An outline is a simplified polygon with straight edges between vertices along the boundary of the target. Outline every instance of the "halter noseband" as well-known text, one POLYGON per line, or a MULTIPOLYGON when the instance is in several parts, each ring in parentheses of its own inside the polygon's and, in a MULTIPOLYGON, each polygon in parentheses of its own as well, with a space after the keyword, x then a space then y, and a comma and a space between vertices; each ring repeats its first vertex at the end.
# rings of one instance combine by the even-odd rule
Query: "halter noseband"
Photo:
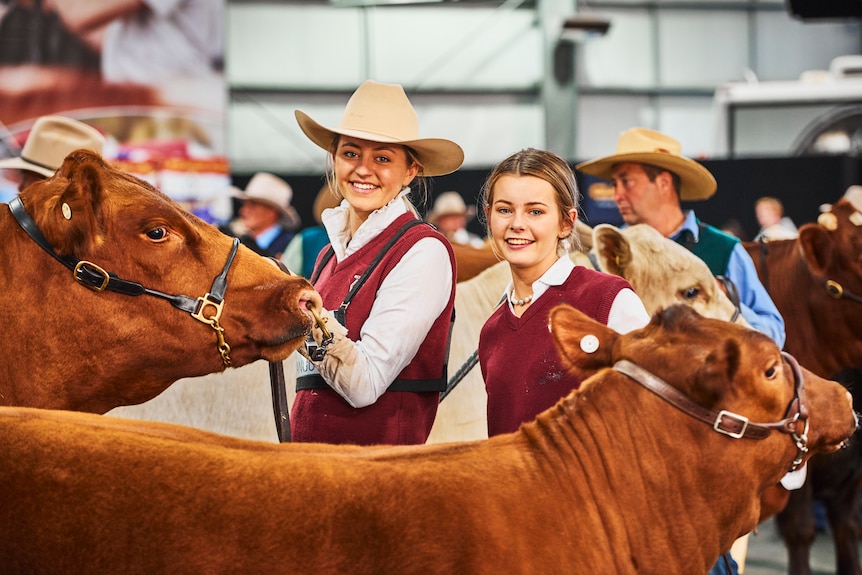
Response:
POLYGON ((791 466, 790 471, 795 471, 802 464, 804 455, 809 451, 807 434, 809 425, 807 408, 804 404, 804 382, 798 362, 789 353, 781 352, 784 359, 792 368, 795 382, 793 398, 788 405, 783 419, 769 423, 756 423, 741 415, 726 410, 712 411, 699 405, 677 389, 648 371, 628 360, 620 360, 612 367, 642 385, 686 414, 711 426, 715 431, 733 438, 766 439, 774 429, 787 434, 793 438, 797 449, 797 455, 791 466), (804 424, 803 433, 797 433, 797 424, 801 420, 804 424))
POLYGON ((223 270, 215 277, 209 292, 204 297, 194 298, 184 295, 173 295, 147 288, 136 282, 121 279, 92 262, 79 260, 73 256, 63 256, 57 253, 45 237, 35 222, 26 211, 20 197, 16 196, 8 204, 14 218, 20 226, 37 245, 73 272, 74 279, 80 284, 96 292, 111 291, 131 296, 148 295, 168 300, 172 306, 188 313, 195 319, 211 326, 216 332, 220 354, 225 367, 231 366, 230 347, 225 341, 223 328, 219 323, 227 287, 227 275, 237 252, 240 242, 238 238, 233 238, 233 243, 223 270))

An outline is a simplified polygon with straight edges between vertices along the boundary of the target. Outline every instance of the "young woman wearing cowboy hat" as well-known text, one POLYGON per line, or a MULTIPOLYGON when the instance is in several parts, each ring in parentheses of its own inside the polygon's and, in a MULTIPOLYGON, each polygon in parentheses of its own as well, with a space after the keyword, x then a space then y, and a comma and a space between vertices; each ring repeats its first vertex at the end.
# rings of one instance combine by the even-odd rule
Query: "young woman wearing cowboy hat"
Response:
POLYGON ((338 128, 326 128, 298 109, 295 113, 300 127, 308 138, 329 153, 328 180, 343 201, 337 207, 324 210, 322 217, 332 247, 320 253, 311 279, 324 301, 326 327, 332 338, 329 342, 320 327, 313 330, 314 340, 297 360, 297 393, 290 418, 293 441, 365 444, 424 444, 435 418, 440 392, 445 389, 449 330, 453 315, 455 266, 451 245, 437 230, 421 221, 408 196, 417 177, 448 174, 463 163, 463 151, 456 143, 443 139, 419 138, 418 118, 401 86, 367 81, 350 97, 338 128))

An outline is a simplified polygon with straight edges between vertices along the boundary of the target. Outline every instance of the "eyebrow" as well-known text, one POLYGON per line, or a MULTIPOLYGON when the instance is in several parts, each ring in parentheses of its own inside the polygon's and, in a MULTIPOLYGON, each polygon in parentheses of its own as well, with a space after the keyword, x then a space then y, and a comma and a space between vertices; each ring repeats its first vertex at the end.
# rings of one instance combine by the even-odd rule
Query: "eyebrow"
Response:
MULTIPOLYGON (((537 206, 546 207, 550 204, 540 201, 531 201, 529 202, 525 202, 523 205, 530 207, 537 206)), ((492 204, 504 203, 502 204, 513 205, 514 203, 508 200, 502 199, 495 199, 492 204)))
MULTIPOLYGON (((379 152, 383 151, 396 152, 398 148, 396 148, 390 145, 383 144, 372 148, 372 152, 379 152)), ((339 147, 349 147, 358 149, 362 147, 354 142, 345 141, 340 143, 339 147)))

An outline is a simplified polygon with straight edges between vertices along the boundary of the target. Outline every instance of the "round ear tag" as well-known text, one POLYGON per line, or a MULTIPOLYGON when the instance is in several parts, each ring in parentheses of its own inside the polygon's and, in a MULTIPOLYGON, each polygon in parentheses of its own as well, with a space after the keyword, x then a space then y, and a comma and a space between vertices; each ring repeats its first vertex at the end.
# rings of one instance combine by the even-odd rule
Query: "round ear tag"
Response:
POLYGON ((838 228, 837 218, 834 214, 830 212, 826 212, 819 215, 817 219, 817 223, 826 229, 830 231, 834 231, 838 228))
POLYGON ((72 215, 72 211, 70 207, 67 203, 63 203, 61 207, 63 215, 66 220, 71 220, 72 215))
POLYGON ((595 352, 599 347, 599 342, 598 338, 594 335, 589 334, 583 337, 580 342, 580 347, 583 352, 590 354, 595 352))

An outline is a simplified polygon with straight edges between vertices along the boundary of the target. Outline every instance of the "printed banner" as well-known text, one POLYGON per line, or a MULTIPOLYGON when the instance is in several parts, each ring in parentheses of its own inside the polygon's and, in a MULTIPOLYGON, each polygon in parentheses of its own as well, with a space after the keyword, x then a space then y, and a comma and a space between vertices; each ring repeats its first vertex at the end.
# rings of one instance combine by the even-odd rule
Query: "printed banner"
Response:
MULTIPOLYGON (((230 201, 212 202, 224 195, 230 183, 230 170, 226 155, 225 130, 227 91, 223 70, 224 40, 224 0, 145 0, 141 3, 124 0, 9 0, 0 6, 0 158, 18 156, 36 118, 55 113, 91 124, 107 137, 103 156, 125 170, 145 179, 208 221, 221 221, 229 215, 230 201)), ((13 170, 0 171, 0 200, 6 201, 18 191, 13 170)))

